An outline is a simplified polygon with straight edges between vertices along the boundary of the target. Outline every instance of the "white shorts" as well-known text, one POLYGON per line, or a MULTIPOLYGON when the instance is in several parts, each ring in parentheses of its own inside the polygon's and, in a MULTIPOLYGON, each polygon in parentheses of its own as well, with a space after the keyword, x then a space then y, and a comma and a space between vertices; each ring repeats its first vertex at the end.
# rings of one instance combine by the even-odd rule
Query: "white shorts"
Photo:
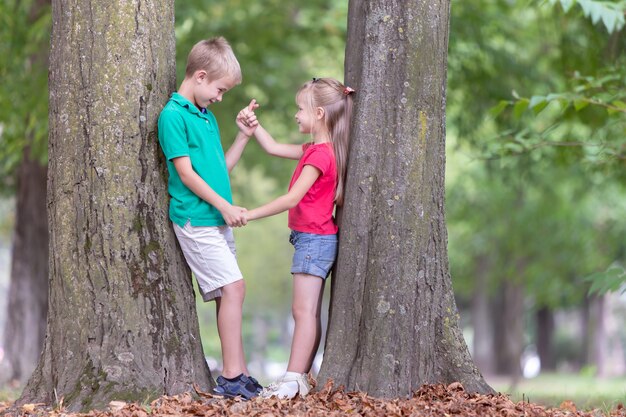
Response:
POLYGON ((194 227, 188 221, 183 228, 174 223, 174 230, 188 265, 196 277, 202 297, 205 302, 221 296, 221 287, 242 279, 243 277, 236 260, 236 252, 233 231, 229 226, 205 227, 194 227))

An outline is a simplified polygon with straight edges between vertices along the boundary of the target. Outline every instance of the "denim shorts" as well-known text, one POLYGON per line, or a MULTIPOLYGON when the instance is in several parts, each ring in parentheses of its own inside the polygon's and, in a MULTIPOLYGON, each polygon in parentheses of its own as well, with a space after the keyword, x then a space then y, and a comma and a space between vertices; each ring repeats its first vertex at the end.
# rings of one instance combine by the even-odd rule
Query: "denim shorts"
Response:
POLYGON ((319 277, 325 279, 329 274, 337 255, 337 234, 323 235, 292 231, 289 240, 295 249, 291 270, 291 274, 300 273, 307 274, 319 277))

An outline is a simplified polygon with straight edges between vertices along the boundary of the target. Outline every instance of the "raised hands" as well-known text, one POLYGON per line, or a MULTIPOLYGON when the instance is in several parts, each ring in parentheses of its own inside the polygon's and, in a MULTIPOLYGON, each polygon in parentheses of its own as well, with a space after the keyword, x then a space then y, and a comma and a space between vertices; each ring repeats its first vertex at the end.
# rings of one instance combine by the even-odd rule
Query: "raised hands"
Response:
POLYGON ((256 115, 254 112, 259 106, 255 99, 252 99, 248 106, 243 109, 237 114, 236 121, 238 127, 241 132, 247 136, 252 136, 258 125, 259 124, 257 120, 256 115))

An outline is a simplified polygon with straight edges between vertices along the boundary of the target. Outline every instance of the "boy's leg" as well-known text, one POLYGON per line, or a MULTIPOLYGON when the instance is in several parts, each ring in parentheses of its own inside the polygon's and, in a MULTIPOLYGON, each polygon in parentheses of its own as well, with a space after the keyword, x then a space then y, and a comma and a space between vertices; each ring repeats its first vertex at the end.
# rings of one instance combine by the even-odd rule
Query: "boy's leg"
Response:
POLYGON ((324 280, 313 275, 293 273, 294 287, 292 305, 292 311, 295 322, 295 326, 288 366, 288 372, 305 373, 309 372, 321 338, 321 322, 320 318, 321 302, 323 294, 324 280))
POLYGON ((242 309, 245 296, 245 283, 242 279, 221 288, 222 296, 216 299, 216 310, 218 331, 220 339, 223 362, 223 370, 222 375, 226 378, 233 378, 243 373, 248 374, 244 355, 242 337, 242 309))

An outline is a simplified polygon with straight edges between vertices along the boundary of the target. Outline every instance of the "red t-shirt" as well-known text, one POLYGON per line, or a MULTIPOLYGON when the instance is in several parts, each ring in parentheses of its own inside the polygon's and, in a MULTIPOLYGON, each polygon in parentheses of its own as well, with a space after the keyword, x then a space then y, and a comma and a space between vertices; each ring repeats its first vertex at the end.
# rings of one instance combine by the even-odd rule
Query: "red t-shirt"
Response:
POLYGON ((338 232, 333 216, 337 177, 336 163, 332 143, 322 143, 320 144, 307 144, 303 145, 304 154, 300 159, 292 177, 289 187, 289 190, 299 177, 305 165, 310 165, 320 170, 321 174, 297 205, 288 212, 288 225, 290 229, 301 232, 325 235, 334 234, 338 232))

